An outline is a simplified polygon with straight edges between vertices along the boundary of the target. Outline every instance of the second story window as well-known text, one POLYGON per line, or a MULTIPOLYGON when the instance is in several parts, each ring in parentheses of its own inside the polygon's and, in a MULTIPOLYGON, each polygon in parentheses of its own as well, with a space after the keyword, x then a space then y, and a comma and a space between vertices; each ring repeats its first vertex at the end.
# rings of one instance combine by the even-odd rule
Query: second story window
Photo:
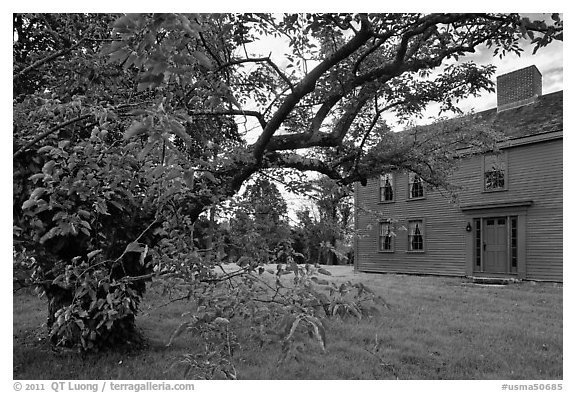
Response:
POLYGON ((380 202, 389 202, 394 201, 394 185, 393 181, 394 181, 392 173, 387 173, 380 176, 380 184, 379 188, 380 192, 380 202))
POLYGON ((422 198, 424 197, 424 190, 423 181, 421 177, 414 173, 410 173, 409 176, 409 199, 422 198))
POLYGON ((492 154, 484 156, 484 191, 492 191, 505 190, 507 186, 506 183, 506 154, 492 154))

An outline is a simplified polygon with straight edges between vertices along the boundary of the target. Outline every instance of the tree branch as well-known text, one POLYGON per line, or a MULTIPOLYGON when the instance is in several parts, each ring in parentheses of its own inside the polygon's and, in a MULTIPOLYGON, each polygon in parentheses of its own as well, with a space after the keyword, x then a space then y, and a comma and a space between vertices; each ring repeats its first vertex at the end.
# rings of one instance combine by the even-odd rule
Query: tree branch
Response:
POLYGON ((269 152, 265 154, 265 160, 263 163, 263 168, 273 168, 277 167, 284 168, 291 168, 303 171, 313 171, 324 174, 329 177, 336 180, 341 179, 341 176, 339 172, 322 160, 305 157, 295 153, 287 153, 269 152))
POLYGON ((329 56, 308 73, 287 97, 270 120, 262 133, 258 139, 252 146, 253 150, 253 154, 257 162, 261 161, 263 155, 271 138, 298 102, 306 95, 314 90, 317 81, 332 67, 348 57, 364 44, 370 37, 370 25, 366 18, 363 18, 359 32, 354 37, 335 52, 329 56))
POLYGON ((264 118, 264 117, 260 112, 247 110, 240 110, 230 109, 225 111, 190 111, 187 113, 191 116, 215 116, 213 117, 222 116, 228 116, 226 115, 235 116, 249 116, 256 117, 260 124, 263 129, 266 127, 267 123, 264 118))
POLYGON ((285 82, 289 86, 291 90, 294 90, 294 86, 290 80, 270 58, 271 57, 265 57, 261 58, 250 58, 234 60, 222 65, 218 68, 216 72, 217 72, 224 68, 234 65, 253 62, 262 62, 266 63, 272 67, 276 72, 285 82))
MULTIPOLYGON (((59 130, 67 126, 72 124, 89 118, 95 115, 91 114, 86 114, 57 125, 46 131, 40 134, 31 141, 22 147, 17 150, 13 155, 13 159, 14 159, 21 155, 25 151, 38 142, 46 137, 59 130)), ((138 103, 126 104, 122 104, 116 107, 112 108, 112 110, 120 110, 135 106, 142 105, 143 101, 138 103)), ((122 114, 126 116, 130 116, 132 114, 122 114)))
POLYGON ((40 134, 31 141, 22 147, 17 150, 13 155, 13 160, 19 156, 26 150, 41 140, 53 133, 67 126, 72 124, 89 118, 93 116, 92 114, 86 114, 70 120, 69 120, 54 127, 40 134))
POLYGON ((16 81, 29 72, 43 65, 44 64, 64 55, 79 46, 85 39, 81 39, 75 44, 67 48, 65 48, 37 61, 13 75, 13 81, 16 81))

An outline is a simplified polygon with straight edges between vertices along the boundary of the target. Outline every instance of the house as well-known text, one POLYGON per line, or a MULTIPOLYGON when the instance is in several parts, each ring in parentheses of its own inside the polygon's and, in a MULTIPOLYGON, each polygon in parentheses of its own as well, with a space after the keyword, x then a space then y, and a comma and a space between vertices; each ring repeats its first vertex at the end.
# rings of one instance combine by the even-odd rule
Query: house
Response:
POLYGON ((477 114, 505 133, 508 138, 498 144, 502 154, 479 154, 460 160, 458 168, 452 176, 451 181, 462 188, 456 204, 438 191, 428 191, 421 179, 413 173, 399 172, 383 173, 379 178, 369 179, 365 187, 357 186, 355 193, 356 228, 365 232, 355 242, 355 270, 365 272, 384 272, 483 277, 505 277, 559 282, 563 280, 563 173, 563 91, 542 95, 542 77, 535 65, 497 77, 497 107, 477 114), (388 217, 406 229, 392 231, 390 221, 377 217, 388 217))

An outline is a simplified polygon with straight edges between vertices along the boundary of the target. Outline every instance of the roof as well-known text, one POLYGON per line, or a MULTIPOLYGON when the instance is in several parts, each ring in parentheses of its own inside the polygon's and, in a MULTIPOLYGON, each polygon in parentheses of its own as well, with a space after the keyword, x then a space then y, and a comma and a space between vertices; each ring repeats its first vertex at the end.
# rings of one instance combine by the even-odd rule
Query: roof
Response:
POLYGON ((559 131, 563 131, 563 91, 559 91, 537 97, 534 103, 499 112, 495 108, 478 113, 474 116, 492 125, 494 129, 503 133, 509 138, 517 138, 559 131))

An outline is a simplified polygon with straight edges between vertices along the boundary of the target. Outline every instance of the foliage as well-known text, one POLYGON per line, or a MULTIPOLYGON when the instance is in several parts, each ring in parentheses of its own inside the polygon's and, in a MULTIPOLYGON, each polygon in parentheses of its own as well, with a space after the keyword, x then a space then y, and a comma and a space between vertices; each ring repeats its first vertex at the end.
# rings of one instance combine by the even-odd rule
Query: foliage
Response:
POLYGON ((275 270, 253 261, 236 271, 228 271, 208 282, 188 287, 187 298, 193 299, 193 309, 184 314, 186 320, 172 334, 168 346, 178 337, 186 333, 202 337, 204 344, 198 353, 184 355, 176 364, 185 365, 185 376, 194 371, 196 376, 236 378, 234 351, 241 346, 233 332, 248 319, 251 326, 251 341, 260 346, 278 344, 280 348, 279 364, 293 358, 298 359, 304 343, 311 339, 319 351, 325 352, 328 344, 325 321, 330 318, 351 318, 362 319, 379 313, 379 307, 388 305, 383 299, 361 283, 344 282, 339 284, 321 277, 331 276, 330 272, 320 267, 309 264, 296 264, 292 256, 288 256, 289 263, 276 265, 275 270))
POLYGON ((340 185, 328 178, 323 177, 312 182, 312 197, 315 201, 315 210, 303 209, 296 213, 300 224, 293 229, 293 234, 296 239, 295 245, 300 253, 305 255, 306 259, 329 265, 341 263, 350 263, 350 250, 352 214, 351 193, 351 188, 340 185))
POLYGON ((249 184, 234 207, 235 211, 234 215, 230 220, 230 254, 237 258, 246 257, 263 262, 284 262, 276 254, 289 242, 290 228, 287 221, 287 206, 277 186, 266 178, 257 177, 253 183, 249 184))

